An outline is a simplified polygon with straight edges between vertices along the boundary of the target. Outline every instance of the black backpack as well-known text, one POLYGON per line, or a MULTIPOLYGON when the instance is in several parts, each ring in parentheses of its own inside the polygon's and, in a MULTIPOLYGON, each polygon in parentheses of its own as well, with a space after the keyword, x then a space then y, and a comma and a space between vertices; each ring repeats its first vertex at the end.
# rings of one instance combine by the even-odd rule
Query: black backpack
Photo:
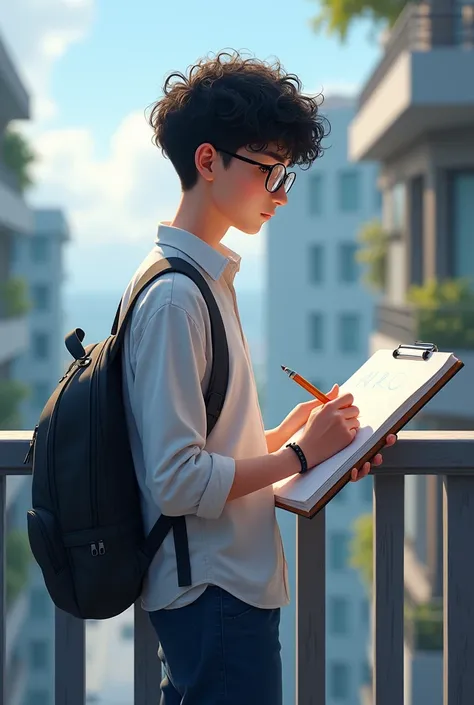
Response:
POLYGON ((129 441, 122 395, 122 347, 126 325, 141 291, 161 275, 170 272, 179 272, 191 278, 200 289, 209 310, 212 335, 213 357, 210 380, 205 398, 207 413, 207 436, 211 432, 220 414, 227 390, 229 363, 225 330, 218 306, 205 279, 193 266, 181 258, 173 257, 159 261, 142 276, 133 290, 127 309, 119 325, 119 305, 110 336, 104 341, 83 348, 84 330, 74 329, 65 338, 66 347, 74 359, 45 406, 35 429, 25 464, 33 458, 32 509, 28 511, 28 535, 33 554, 42 571, 47 589, 56 606, 80 619, 104 619, 120 614, 140 597, 144 578, 153 558, 169 531, 173 530, 179 586, 192 585, 185 517, 160 516, 147 537, 144 532, 138 486, 129 441))

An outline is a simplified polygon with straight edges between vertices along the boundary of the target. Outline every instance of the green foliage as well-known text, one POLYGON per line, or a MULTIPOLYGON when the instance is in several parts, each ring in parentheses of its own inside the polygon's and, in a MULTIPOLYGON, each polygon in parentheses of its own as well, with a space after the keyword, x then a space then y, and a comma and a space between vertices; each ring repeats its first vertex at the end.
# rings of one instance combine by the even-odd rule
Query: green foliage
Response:
POLYGON ((0 380, 0 429, 7 430, 14 430, 21 427, 21 419, 19 411, 19 406, 22 401, 29 396, 29 388, 16 380, 0 380))
POLYGON ((474 293, 471 280, 467 278, 460 278, 441 281, 431 280, 421 286, 412 286, 407 293, 407 301, 416 307, 417 327, 417 336, 419 340, 435 342, 440 348, 451 348, 474 349, 474 293))
POLYGON ((373 518, 371 512, 360 516, 355 520, 353 528, 354 533, 351 541, 350 550, 350 565, 358 571, 369 595, 372 593, 373 569, 373 518))
POLYGON ((13 603, 24 587, 28 579, 29 565, 31 558, 31 552, 28 539, 26 532, 19 530, 11 530, 6 537, 6 597, 7 607, 13 603))
POLYGON ((412 635, 414 649, 422 651, 439 651, 443 649, 443 615, 442 604, 433 602, 413 606, 405 609, 405 618, 409 626, 409 630, 412 635))
POLYGON ((8 318, 27 315, 31 308, 31 302, 28 293, 28 286, 26 280, 20 277, 10 277, 0 288, 0 295, 1 309, 4 316, 8 318))
POLYGON ((379 220, 374 220, 364 224, 358 234, 358 239, 360 246, 357 252, 356 257, 357 261, 365 265, 365 272, 363 276, 363 280, 368 287, 375 291, 379 291, 384 290, 386 282, 386 272, 388 248, 388 236, 379 220))
POLYGON ((24 137, 18 132, 8 127, 3 138, 3 161, 8 168, 16 175, 20 189, 23 191, 34 184, 30 175, 30 168, 37 158, 24 137))
POLYGON ((324 27, 328 35, 336 35, 342 41, 346 40, 348 31, 354 21, 361 19, 369 19, 374 25, 379 26, 385 25, 392 26, 406 4, 405 0, 318 0, 320 11, 312 20, 312 28, 319 33, 324 27))

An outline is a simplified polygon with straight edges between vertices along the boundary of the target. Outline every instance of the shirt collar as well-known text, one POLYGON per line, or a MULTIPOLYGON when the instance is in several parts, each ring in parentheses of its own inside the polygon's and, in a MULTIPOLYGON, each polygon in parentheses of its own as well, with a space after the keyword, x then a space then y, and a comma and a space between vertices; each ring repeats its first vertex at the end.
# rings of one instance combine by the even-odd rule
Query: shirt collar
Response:
POLYGON ((213 279, 217 281, 227 268, 230 276, 233 277, 239 271, 240 265, 241 257, 230 249, 219 243, 219 249, 215 249, 207 243, 188 231, 172 226, 167 222, 163 222, 159 224, 157 234, 155 240, 155 244, 159 246, 166 245, 176 248, 191 258, 213 279))

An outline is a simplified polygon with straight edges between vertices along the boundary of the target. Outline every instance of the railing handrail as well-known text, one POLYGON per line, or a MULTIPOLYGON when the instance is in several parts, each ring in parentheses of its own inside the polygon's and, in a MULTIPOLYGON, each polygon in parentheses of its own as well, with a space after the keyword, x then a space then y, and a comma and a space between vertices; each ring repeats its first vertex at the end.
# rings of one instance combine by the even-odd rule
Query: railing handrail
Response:
POLYGON ((434 46, 456 46, 466 41, 474 48, 474 15, 472 6, 467 6, 447 12, 441 12, 433 11, 430 6, 420 8, 418 4, 407 3, 390 30, 385 44, 383 48, 383 55, 363 87, 358 97, 358 106, 359 110, 366 103, 373 91, 394 61, 404 50, 425 51, 430 49, 434 46), (453 25, 449 29, 449 35, 444 25, 448 24, 445 20, 459 21, 462 29, 460 36, 455 32, 453 25), (438 37, 436 33, 440 27, 444 29, 443 34, 438 37), (439 25, 434 32, 433 25, 436 21, 439 25), (446 38, 441 42, 440 36, 446 38))

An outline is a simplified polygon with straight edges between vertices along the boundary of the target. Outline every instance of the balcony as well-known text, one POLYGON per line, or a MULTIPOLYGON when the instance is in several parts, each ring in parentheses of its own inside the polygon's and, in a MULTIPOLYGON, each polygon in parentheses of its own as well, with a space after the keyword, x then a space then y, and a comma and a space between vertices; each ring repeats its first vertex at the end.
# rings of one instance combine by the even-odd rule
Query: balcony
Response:
POLYGON ((349 153, 352 160, 370 160, 383 161, 429 132, 452 129, 472 125, 474 115, 474 6, 466 5, 458 10, 443 14, 432 11, 429 5, 408 4, 401 13, 386 41, 383 56, 363 88, 359 98, 357 114, 349 128, 349 153))
POLYGON ((395 348, 401 343, 408 344, 418 340, 435 343, 440 350, 453 352, 466 364, 461 374, 455 378, 430 401, 425 410, 429 415, 468 420, 474 418, 474 405, 471 391, 474 387, 474 310, 472 306, 440 307, 433 309, 422 309, 414 306, 384 302, 376 307, 374 327, 375 331, 372 336, 371 345, 372 352, 384 348, 395 348))
POLYGON ((4 318, 0 317, 0 365, 13 359, 24 352, 28 348, 29 340, 29 329, 27 319, 23 316, 18 317, 4 318))
POLYGON ((0 37, 0 95, 2 95, 2 101, 0 104, 0 120, 2 125, 14 119, 29 119, 29 96, 20 79, 13 63, 0 37))
MULTIPOLYGON (((403 432, 396 447, 387 450, 383 467, 374 471, 374 593, 373 705, 402 705, 404 698, 404 475, 437 475, 443 477, 444 561, 443 611, 444 615, 444 705, 472 705, 474 699, 474 621, 474 561, 472 557, 472 537, 474 533, 474 432, 403 432)), ((323 510, 312 520, 297 518, 297 588, 293 598, 296 602, 297 658, 296 705, 324 705, 325 698, 325 515, 323 510)), ((85 705, 85 623, 56 609, 55 628, 55 705, 85 705)), ((135 605, 134 671, 134 705, 151 705, 158 701, 160 670, 157 665, 157 642, 146 614, 135 605)), ((6 477, 13 475, 28 475, 32 469, 23 465, 31 432, 0 432, 0 511, 4 517, 6 477)), ((5 683, 5 611, 0 613, 0 684, 5 683)), ((0 566, 4 566, 4 537, 0 533, 0 566)), ((3 579, 0 583, 0 605, 5 603, 3 579)), ((5 694, 0 687, 0 705, 7 705, 5 694)))

